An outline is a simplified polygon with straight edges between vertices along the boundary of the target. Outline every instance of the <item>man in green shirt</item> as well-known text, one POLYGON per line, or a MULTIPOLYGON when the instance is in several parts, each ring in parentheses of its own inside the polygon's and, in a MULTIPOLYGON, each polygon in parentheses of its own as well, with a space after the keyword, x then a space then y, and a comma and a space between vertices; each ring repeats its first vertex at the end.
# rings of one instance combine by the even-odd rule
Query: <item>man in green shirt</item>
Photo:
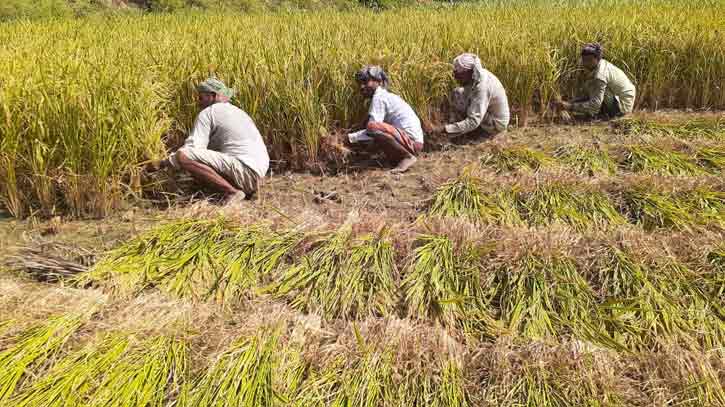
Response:
POLYGON ((623 116, 632 112, 635 102, 636 90, 634 85, 623 71, 608 61, 602 58, 603 52, 601 45, 596 43, 584 45, 581 52, 582 64, 587 73, 584 85, 585 96, 574 100, 572 102, 560 101, 555 103, 559 109, 570 111, 576 115, 590 118, 599 117, 609 119, 623 116))

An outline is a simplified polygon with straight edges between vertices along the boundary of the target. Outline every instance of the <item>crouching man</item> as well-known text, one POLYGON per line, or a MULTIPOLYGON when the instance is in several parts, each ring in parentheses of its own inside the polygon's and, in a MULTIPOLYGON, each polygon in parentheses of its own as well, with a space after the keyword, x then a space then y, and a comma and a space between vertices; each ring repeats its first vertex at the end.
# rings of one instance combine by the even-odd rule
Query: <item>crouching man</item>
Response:
POLYGON ((484 68, 478 56, 470 53, 465 53, 456 57, 453 61, 453 75, 456 81, 461 87, 455 88, 450 95, 450 102, 453 112, 453 119, 458 121, 451 123, 437 126, 432 129, 433 133, 454 136, 469 134, 480 134, 475 132, 482 132, 484 136, 491 137, 507 130, 510 119, 510 112, 506 92, 502 84, 494 74, 484 68))
POLYGON ((603 49, 599 43, 591 43, 584 46, 581 51, 581 62, 586 74, 586 79, 583 85, 585 94, 571 102, 561 101, 555 102, 555 106, 560 109, 570 111, 583 119, 599 118, 607 120, 623 116, 632 112, 635 103, 636 89, 634 85, 622 70, 603 58, 603 49))
POLYGON ((184 145, 165 160, 151 163, 149 170, 155 170, 167 167, 174 167, 188 172, 198 181, 224 194, 224 203, 242 200, 246 197, 251 197, 257 190, 260 179, 264 177, 269 167, 269 156, 261 135, 251 118, 243 111, 229 102, 235 92, 218 79, 210 78, 198 85, 198 105, 202 109, 195 121, 194 126, 184 145))
POLYGON ((366 141, 372 142, 372 148, 380 150, 385 154, 387 158, 397 164, 392 173, 401 173, 406 171, 417 162, 416 156, 421 152, 424 146, 424 138, 420 120, 412 108, 399 96, 387 90, 388 82, 387 75, 380 66, 368 65, 360 70, 355 77, 363 96, 371 100, 365 129, 348 135, 348 140, 351 144, 366 141))

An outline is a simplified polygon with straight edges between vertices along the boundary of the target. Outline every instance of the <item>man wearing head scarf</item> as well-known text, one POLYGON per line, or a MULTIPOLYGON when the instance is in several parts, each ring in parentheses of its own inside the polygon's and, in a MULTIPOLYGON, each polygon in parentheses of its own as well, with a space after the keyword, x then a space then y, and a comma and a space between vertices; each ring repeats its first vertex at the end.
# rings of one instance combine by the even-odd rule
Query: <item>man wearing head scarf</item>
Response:
POLYGON ((387 75, 381 67, 373 65, 369 65, 362 68, 355 76, 356 80, 360 87, 360 93, 371 101, 365 130, 347 135, 349 142, 371 141, 374 147, 382 150, 389 159, 397 163, 396 167, 392 171, 396 173, 401 173, 406 171, 417 162, 416 156, 422 151, 424 140, 420 121, 413 109, 399 96, 387 90, 388 82, 387 75))
POLYGON ((269 165, 269 156, 261 135, 251 118, 243 111, 229 102, 235 93, 217 78, 210 78, 198 85, 198 105, 202 109, 195 121, 194 126, 183 146, 164 160, 150 164, 152 170, 168 167, 185 170, 199 181, 223 193, 226 202, 239 201, 254 194, 258 187, 259 180, 265 176, 269 165))
POLYGON ((560 101, 555 103, 559 109, 571 111, 582 116, 592 118, 598 116, 604 119, 616 118, 632 112, 635 102, 636 90, 634 85, 622 70, 603 58, 603 50, 600 44, 592 43, 584 46, 581 51, 582 65, 586 72, 586 81, 583 86, 585 93, 584 97, 576 99, 571 102, 560 101))
POLYGON ((497 77, 483 67, 478 56, 470 53, 464 53, 455 58, 453 62, 453 74, 456 81, 462 86, 453 90, 450 102, 456 116, 464 119, 457 122, 434 127, 432 132, 454 135, 462 135, 480 129, 490 136, 503 132, 507 129, 510 118, 507 96, 503 86, 497 77))

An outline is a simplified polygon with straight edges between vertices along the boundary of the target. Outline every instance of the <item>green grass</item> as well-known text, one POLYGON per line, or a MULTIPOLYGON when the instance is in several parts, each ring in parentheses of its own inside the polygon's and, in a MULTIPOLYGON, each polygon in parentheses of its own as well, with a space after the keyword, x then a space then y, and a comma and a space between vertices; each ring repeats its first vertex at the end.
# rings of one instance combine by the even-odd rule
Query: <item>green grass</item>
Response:
POLYGON ((327 318, 339 318, 364 317, 370 315, 390 315, 397 302, 397 285, 398 273, 395 262, 390 229, 384 228, 374 233, 354 237, 351 225, 345 225, 319 242, 319 247, 309 254, 302 257, 298 263, 285 269, 269 289, 275 296, 287 298, 293 307, 306 311, 317 311, 327 318))

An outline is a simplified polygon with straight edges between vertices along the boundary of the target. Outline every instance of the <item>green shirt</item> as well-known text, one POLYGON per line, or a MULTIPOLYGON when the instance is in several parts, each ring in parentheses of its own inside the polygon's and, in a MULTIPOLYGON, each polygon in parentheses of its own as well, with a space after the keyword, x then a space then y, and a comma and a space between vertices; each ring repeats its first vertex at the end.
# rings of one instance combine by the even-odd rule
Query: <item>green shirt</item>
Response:
POLYGON ((596 115, 600 110, 603 102, 607 99, 618 97, 619 101, 619 106, 622 113, 631 113, 633 109, 636 95, 636 90, 634 85, 623 71, 606 60, 602 59, 595 70, 591 73, 584 85, 585 94, 588 99, 582 102, 572 103, 572 109, 573 111, 596 115))

